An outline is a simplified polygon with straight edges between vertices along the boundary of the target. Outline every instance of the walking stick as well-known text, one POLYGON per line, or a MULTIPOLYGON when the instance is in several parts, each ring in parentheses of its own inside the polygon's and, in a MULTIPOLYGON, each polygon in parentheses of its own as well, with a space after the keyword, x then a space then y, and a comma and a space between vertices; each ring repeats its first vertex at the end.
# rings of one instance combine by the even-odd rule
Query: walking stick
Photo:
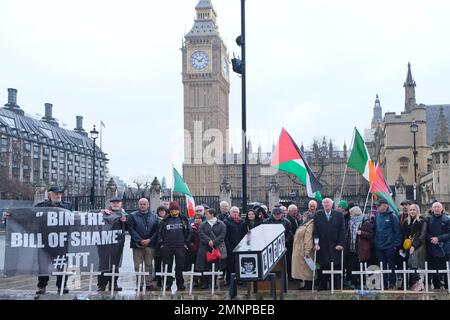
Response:
POLYGON ((343 291, 344 273, 344 250, 342 250, 341 253, 341 291, 343 291))
POLYGON ((315 278, 316 268, 316 264, 317 252, 318 251, 314 250, 314 268, 313 273, 312 288, 312 292, 314 292, 315 278))
MULTIPOLYGON (((317 250, 314 249, 314 266, 313 275, 312 288, 312 292, 314 292, 315 279, 315 275, 317 267, 316 263, 317 255, 317 250)), ((319 238, 314 238, 314 246, 319 245, 319 238)))

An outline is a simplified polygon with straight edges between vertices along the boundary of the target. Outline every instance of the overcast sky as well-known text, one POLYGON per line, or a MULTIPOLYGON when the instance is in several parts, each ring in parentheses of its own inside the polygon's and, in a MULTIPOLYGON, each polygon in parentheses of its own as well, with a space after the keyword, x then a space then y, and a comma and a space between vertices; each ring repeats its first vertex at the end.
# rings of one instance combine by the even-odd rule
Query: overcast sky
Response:
MULTIPOLYGON (((0 103, 6 103, 8 87, 18 88, 18 104, 30 115, 43 114, 45 102, 54 103, 54 116, 72 130, 75 126, 75 115, 84 115, 86 131, 102 120, 106 125, 103 138, 103 147, 110 157, 110 172, 125 179, 141 174, 169 177, 172 163, 181 168, 183 146, 180 134, 183 127, 183 95, 181 77, 181 45, 183 36, 192 26, 197 0, 120 0, 0 0, 0 103)), ((379 93, 384 112, 402 112, 404 103, 403 83, 406 77, 407 63, 411 60, 418 102, 428 104, 450 103, 450 44, 448 40, 450 28, 450 0, 380 0, 376 1, 352 0, 247 0, 248 89, 248 124, 254 149, 261 143, 264 151, 269 151, 283 125, 298 142, 309 146, 315 136, 328 136, 341 146, 345 139, 349 145, 354 125, 361 130, 370 126, 375 95, 379 93)), ((240 52, 233 39, 240 33, 240 0, 212 0, 218 14, 219 30, 231 54, 240 52)), ((240 128, 240 79, 232 74, 230 108, 231 128, 240 128)), ((239 140, 234 140, 235 152, 239 147, 239 140)))

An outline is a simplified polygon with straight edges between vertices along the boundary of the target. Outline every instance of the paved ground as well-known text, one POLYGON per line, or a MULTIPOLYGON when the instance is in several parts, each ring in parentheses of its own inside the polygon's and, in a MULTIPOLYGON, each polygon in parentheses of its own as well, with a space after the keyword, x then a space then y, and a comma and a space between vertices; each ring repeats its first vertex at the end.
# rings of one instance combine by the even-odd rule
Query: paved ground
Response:
MULTIPOLYGON (((432 299, 445 300, 450 300, 450 296, 446 291, 432 292, 428 294, 422 293, 411 293, 405 294, 401 291, 393 292, 387 292, 383 294, 379 292, 367 292, 363 294, 353 291, 336 292, 335 296, 328 292, 324 292, 314 293, 297 290, 289 290, 283 299, 296 300, 331 300, 335 299, 344 300, 428 300, 432 299)), ((135 276, 123 276, 119 278, 119 284, 124 290, 120 293, 114 295, 113 299, 129 300, 140 299, 147 299, 158 300, 162 299, 193 300, 221 300, 229 298, 228 289, 220 286, 213 297, 210 290, 194 290, 192 296, 188 296, 188 292, 177 292, 174 296, 168 291, 166 297, 162 297, 162 291, 156 291, 148 292, 144 295, 137 296, 135 290, 135 276)), ((0 233, 0 299, 36 299, 35 291, 38 277, 32 276, 3 277, 4 261, 4 253, 5 239, 4 234, 0 233)), ((85 299, 98 300, 111 299, 110 292, 99 294, 96 291, 96 278, 93 279, 93 293, 89 295, 89 277, 83 276, 81 279, 80 288, 75 290, 71 290, 70 294, 60 297, 57 295, 55 283, 56 277, 52 277, 49 283, 47 294, 37 297, 41 300, 56 299, 85 299)), ((121 271, 133 271, 132 252, 129 248, 129 236, 125 245, 122 268, 121 271)), ((247 286, 238 287, 238 294, 237 299, 258 299, 271 300, 269 293, 263 293, 256 295, 247 296, 247 286)), ((290 289, 294 289, 298 288, 298 283, 289 283, 290 289)), ((189 287, 189 282, 186 278, 186 287, 189 287)))

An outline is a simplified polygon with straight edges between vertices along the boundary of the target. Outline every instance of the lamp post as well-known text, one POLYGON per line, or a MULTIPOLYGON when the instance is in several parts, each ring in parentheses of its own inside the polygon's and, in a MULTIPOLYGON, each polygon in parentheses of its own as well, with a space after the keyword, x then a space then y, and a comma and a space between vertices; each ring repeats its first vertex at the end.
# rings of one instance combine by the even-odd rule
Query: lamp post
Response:
POLYGON ((242 56, 241 59, 237 58, 232 58, 232 66, 234 72, 241 75, 242 85, 242 152, 243 156, 242 175, 242 192, 243 208, 243 212, 247 212, 247 168, 248 164, 247 149, 247 142, 246 133, 247 129, 246 120, 246 46, 245 15, 245 0, 241 0, 241 34, 236 40, 237 45, 241 47, 241 52, 242 56))
POLYGON ((92 132, 90 130, 91 137, 93 140, 93 152, 92 171, 92 185, 90 195, 90 203, 92 208, 94 207, 95 201, 95 170, 96 162, 95 164, 96 156, 95 150, 96 144, 95 142, 99 135, 99 133, 96 129, 94 124, 92 132))
POLYGON ((242 190, 243 212, 247 212, 247 164, 248 160, 247 153, 247 142, 246 133, 247 129, 246 120, 246 46, 245 13, 245 0, 241 0, 241 42, 240 40, 242 59, 242 63, 241 68, 242 74, 242 132, 243 136, 242 141, 243 146, 242 146, 244 161, 242 168, 242 190))
POLYGON ((418 166, 417 162, 417 158, 416 139, 416 133, 418 132, 419 128, 416 122, 414 121, 413 121, 410 126, 410 131, 413 135, 413 147, 414 167, 414 186, 413 184, 414 190, 414 201, 418 200, 417 199, 417 166, 418 166))

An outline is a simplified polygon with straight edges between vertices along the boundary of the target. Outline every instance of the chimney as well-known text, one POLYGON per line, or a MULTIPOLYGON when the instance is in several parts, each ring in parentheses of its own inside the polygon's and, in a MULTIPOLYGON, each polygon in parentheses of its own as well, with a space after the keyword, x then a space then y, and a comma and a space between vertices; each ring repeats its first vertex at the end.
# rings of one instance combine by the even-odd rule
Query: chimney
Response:
POLYGON ((8 88, 8 104, 14 106, 18 105, 17 104, 17 89, 12 88, 8 88))
POLYGON ((52 114, 53 105, 49 103, 45 103, 45 118, 51 120, 53 119, 52 114))
POLYGON ((45 103, 45 115, 46 116, 42 117, 42 121, 46 122, 50 124, 58 127, 59 126, 58 122, 54 119, 52 114, 53 112, 53 105, 50 103, 45 103))
POLYGON ((84 136, 88 136, 87 132, 84 130, 83 125, 83 116, 76 116, 76 129, 75 127, 74 131, 84 136))
POLYGON ((20 115, 24 115, 24 111, 19 108, 21 107, 17 105, 17 89, 12 88, 8 88, 8 102, 9 103, 5 104, 5 109, 9 110, 16 113, 20 115))

